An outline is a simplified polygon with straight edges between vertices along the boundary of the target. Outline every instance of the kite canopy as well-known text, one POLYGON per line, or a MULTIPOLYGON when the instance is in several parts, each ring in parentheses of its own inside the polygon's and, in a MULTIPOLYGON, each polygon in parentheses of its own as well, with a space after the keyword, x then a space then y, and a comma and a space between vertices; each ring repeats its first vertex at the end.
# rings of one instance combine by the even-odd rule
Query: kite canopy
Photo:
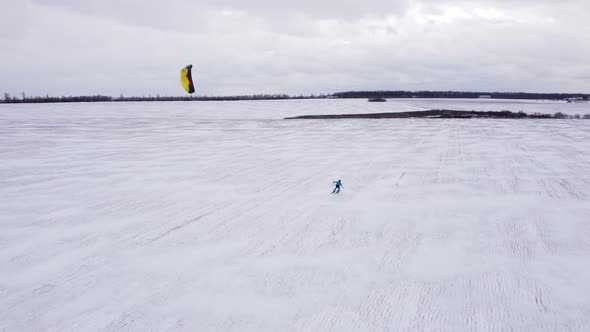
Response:
POLYGON ((185 91, 190 94, 194 93, 195 91, 193 83, 191 71, 192 71, 192 63, 181 69, 180 76, 181 83, 185 91))

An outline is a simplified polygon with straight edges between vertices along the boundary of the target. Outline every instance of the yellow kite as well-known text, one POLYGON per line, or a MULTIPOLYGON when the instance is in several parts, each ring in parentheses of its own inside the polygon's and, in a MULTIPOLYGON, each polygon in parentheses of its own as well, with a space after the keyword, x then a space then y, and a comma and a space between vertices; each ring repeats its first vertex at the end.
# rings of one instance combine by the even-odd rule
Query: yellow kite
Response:
POLYGON ((182 86, 183 86, 184 90, 190 94, 194 93, 195 91, 193 83, 191 71, 192 71, 192 63, 181 69, 180 76, 180 78, 182 86))

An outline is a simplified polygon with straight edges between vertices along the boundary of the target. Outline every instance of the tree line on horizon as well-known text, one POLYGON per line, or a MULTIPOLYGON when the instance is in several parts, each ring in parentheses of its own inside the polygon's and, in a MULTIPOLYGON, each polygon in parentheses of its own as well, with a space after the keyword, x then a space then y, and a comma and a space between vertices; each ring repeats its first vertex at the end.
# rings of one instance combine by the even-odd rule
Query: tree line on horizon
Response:
POLYGON ((575 98, 581 98, 585 100, 590 100, 590 94, 576 93, 536 93, 514 92, 480 92, 458 91, 405 91, 401 90, 397 91, 360 91, 338 92, 332 95, 339 98, 447 98, 470 99, 479 98, 502 99, 520 99, 539 100, 543 99, 548 100, 565 100, 575 98))
POLYGON ((19 97, 4 93, 4 97, 0 102, 5 104, 28 103, 64 103, 87 102, 127 102, 162 101, 212 101, 269 100, 310 99, 343 98, 341 99, 369 98, 455 98, 459 99, 484 98, 498 99, 561 100, 579 99, 590 101, 590 94, 556 93, 535 93, 513 92, 477 92, 455 91, 383 91, 359 91, 337 92, 332 94, 306 95, 292 96, 285 94, 265 94, 222 96, 140 96, 126 97, 122 95, 115 97, 102 95, 80 96, 28 96, 23 92, 19 97))
POLYGON ((87 102, 131 102, 154 101, 224 101, 247 100, 271 100, 294 99, 302 99, 323 98, 323 95, 315 96, 316 95, 306 96, 289 96, 285 94, 264 94, 248 95, 226 96, 162 96, 158 95, 154 96, 136 96, 126 97, 122 95, 116 97, 101 95, 79 96, 39 96, 31 97, 22 92, 19 98, 6 93, 0 103, 12 104, 23 103, 64 103, 87 102))

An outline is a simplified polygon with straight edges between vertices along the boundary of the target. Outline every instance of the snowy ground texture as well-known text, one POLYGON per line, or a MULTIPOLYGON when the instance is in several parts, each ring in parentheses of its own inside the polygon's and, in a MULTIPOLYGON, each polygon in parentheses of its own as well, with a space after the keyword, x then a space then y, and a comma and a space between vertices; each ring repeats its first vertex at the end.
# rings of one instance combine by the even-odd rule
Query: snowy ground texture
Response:
POLYGON ((343 120, 281 120, 284 116, 441 108, 579 113, 590 113, 590 105, 484 101, 396 101, 375 106, 364 101, 321 101, 27 105, 0 105, 0 331, 590 331, 590 120, 451 120, 429 119, 343 120), (341 177, 345 191, 332 196, 332 181, 341 177))

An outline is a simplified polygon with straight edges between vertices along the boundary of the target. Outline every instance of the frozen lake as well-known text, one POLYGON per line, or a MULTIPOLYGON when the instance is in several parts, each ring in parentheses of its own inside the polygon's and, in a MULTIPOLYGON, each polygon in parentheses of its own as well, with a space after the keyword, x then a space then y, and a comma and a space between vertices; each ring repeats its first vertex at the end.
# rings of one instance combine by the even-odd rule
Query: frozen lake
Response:
POLYGON ((590 120, 406 119, 364 120, 281 120, 296 115, 407 111, 440 108, 467 110, 504 110, 547 113, 590 114, 590 104, 484 100, 404 100, 376 103, 357 100, 0 105, 0 331, 542 331, 590 331, 590 120), (342 179, 344 190, 339 196, 330 194, 335 179, 342 179))

